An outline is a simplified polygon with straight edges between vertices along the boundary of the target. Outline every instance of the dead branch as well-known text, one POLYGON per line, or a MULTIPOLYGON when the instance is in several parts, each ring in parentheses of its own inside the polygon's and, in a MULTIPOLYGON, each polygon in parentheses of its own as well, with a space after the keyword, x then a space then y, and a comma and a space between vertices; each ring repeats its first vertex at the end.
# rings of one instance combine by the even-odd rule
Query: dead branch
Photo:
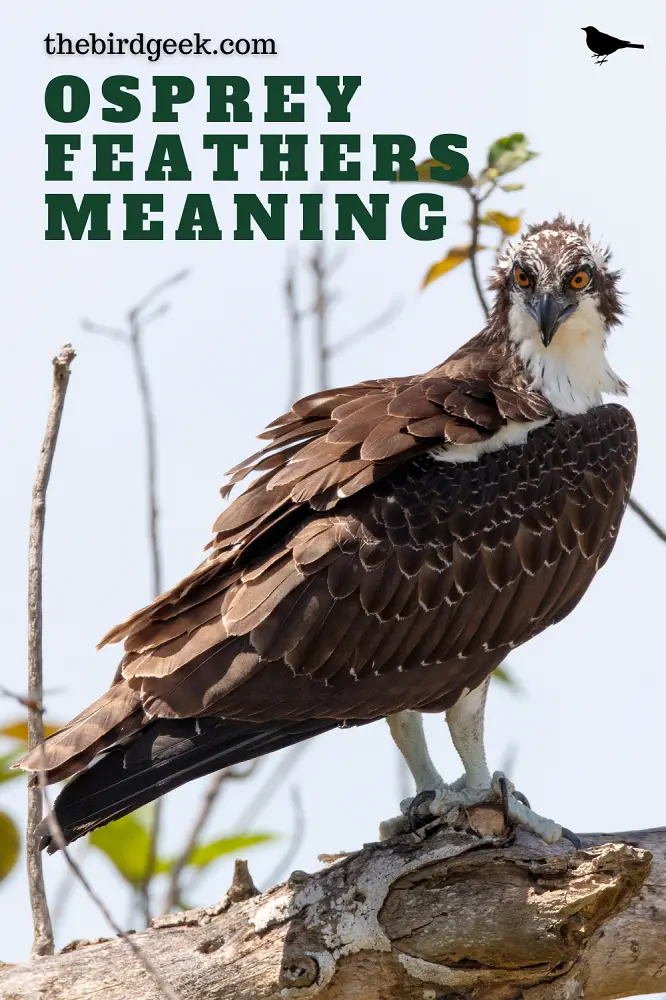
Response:
POLYGON ((633 510, 646 525, 661 541, 666 542, 666 531, 634 497, 629 497, 628 506, 633 510))
POLYGON ((329 372, 330 350, 328 340, 328 312, 332 299, 326 288, 328 274, 324 254, 323 244, 317 244, 310 258, 310 264, 314 279, 314 299, 312 309, 315 321, 315 348, 317 363, 317 389, 321 390, 329 387, 329 372))
MULTIPOLYGON (((184 1000, 293 1000, 320 997, 332 1000, 512 1000, 604 1000, 666 990, 666 829, 585 837, 579 852, 565 841, 551 847, 521 830, 511 844, 494 834, 500 813, 485 811, 487 836, 441 829, 422 841, 412 835, 367 847, 312 876, 295 871, 286 883, 258 896, 247 878, 248 891, 231 892, 217 905, 158 918, 134 940, 156 965, 168 969, 169 981, 184 1000)), ((127 964, 122 957, 123 941, 74 942, 58 955, 25 965, 0 967, 1 1000, 79 1000, 81 996, 104 995, 105 1000, 125 1000, 128 992, 127 964)), ((132 996, 137 1000, 158 1000, 158 989, 147 973, 132 974, 132 996)), ((471 818, 479 826, 484 818, 478 813, 471 818)))
MULTIPOLYGON (((161 302, 151 313, 146 313, 147 308, 170 288, 182 281, 189 275, 189 271, 184 269, 157 284, 134 306, 128 310, 126 317, 127 328, 123 330, 86 320, 82 320, 82 327, 86 330, 126 344, 130 350, 139 392, 146 447, 146 470, 151 569, 151 585, 152 597, 158 596, 163 591, 162 574, 162 559, 159 535, 159 510, 157 476, 157 433, 153 397, 144 356, 143 337, 146 326, 164 315, 169 310, 169 302, 161 302)), ((157 857, 163 804, 159 798, 153 807, 149 844, 149 850, 145 876, 138 890, 145 922, 151 918, 150 887, 157 857)))
POLYGON ((399 300, 394 300, 386 309, 356 330, 342 338, 330 347, 329 354, 335 356, 342 353, 362 340, 380 330, 392 322, 401 311, 403 303, 399 300))
MULTIPOLYGON (((72 363, 76 355, 71 344, 65 344, 53 362, 53 384, 51 400, 36 478, 33 486, 29 544, 28 591, 28 683, 29 693, 26 703, 28 710, 28 746, 30 751, 44 742, 43 712, 42 629, 42 574, 46 497, 72 363)), ((26 838, 27 869, 34 930, 32 953, 36 955, 52 954, 54 949, 53 931, 46 897, 41 856, 35 831, 42 817, 42 799, 39 786, 28 789, 28 812, 26 838)))
POLYGON ((284 289, 288 326, 289 360, 289 381, 287 405, 287 410, 302 394, 302 357, 301 326, 304 312, 298 308, 297 293, 297 262, 292 255, 288 261, 284 289))
POLYGON ((224 768, 213 775, 209 782, 207 789, 184 845, 178 857, 174 862, 169 875, 169 881, 162 913, 168 913, 178 904, 181 894, 180 878, 196 846, 224 784, 230 777, 234 777, 233 768, 224 768))
POLYGON ((43 740, 40 745, 42 760, 38 774, 38 787, 46 812, 46 818, 51 836, 65 860, 73 876, 83 888, 90 899, 116 934, 118 939, 123 941, 134 955, 147 974, 151 982, 157 987, 158 995, 169 1000, 181 1000, 178 993, 171 987, 150 956, 145 953, 140 944, 118 925, 104 901, 93 888, 80 867, 72 857, 67 845, 59 823, 50 803, 46 781, 46 761, 43 740))

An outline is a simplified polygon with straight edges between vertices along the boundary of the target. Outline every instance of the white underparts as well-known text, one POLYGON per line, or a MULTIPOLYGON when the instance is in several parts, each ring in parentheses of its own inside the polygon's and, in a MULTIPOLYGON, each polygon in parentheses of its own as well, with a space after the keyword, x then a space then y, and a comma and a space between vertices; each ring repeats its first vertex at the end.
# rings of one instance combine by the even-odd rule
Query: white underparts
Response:
POLYGON ((510 335, 518 350, 522 363, 533 379, 532 390, 542 393, 561 414, 581 413, 602 403, 602 394, 626 394, 626 387, 609 365, 605 352, 607 331, 593 294, 582 299, 576 311, 558 328, 550 345, 545 348, 536 322, 519 301, 514 301, 509 312, 510 335))

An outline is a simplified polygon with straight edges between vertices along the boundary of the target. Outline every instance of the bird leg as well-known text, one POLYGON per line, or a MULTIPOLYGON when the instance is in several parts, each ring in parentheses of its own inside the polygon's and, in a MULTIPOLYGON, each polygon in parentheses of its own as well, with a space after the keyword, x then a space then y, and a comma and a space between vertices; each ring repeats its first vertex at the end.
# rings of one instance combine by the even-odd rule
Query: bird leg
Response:
POLYGON ((446 714, 447 721, 453 742, 464 765, 464 774, 455 782, 446 784, 436 770, 429 755, 420 714, 412 711, 399 713, 387 718, 394 740, 405 758, 416 784, 416 796, 401 803, 401 815, 380 824, 380 839, 384 840, 437 817, 447 826, 459 822, 461 813, 470 806, 492 803, 503 805, 505 816, 510 822, 524 826, 548 843, 554 843, 564 835, 576 842, 577 838, 559 825, 533 811, 525 798, 501 772, 490 774, 486 761, 484 745, 484 712, 489 678, 484 683, 461 698, 446 714))

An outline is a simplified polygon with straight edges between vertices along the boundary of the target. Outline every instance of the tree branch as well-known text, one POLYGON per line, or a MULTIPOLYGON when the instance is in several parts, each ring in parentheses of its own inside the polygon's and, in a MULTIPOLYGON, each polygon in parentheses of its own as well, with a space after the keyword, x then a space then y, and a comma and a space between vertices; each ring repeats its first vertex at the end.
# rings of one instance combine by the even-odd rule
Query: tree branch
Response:
POLYGON ((361 327, 341 339, 331 346, 329 350, 329 356, 333 356, 338 355, 357 343, 391 323, 401 311, 403 303, 399 300, 395 300, 381 313, 376 316, 361 327))
POLYGON ((319 243, 315 248, 310 259, 310 264, 314 278, 315 291, 312 310, 315 318, 315 348, 317 363, 317 389, 322 390, 329 387, 329 369, 330 351, 328 341, 328 308, 330 300, 326 290, 326 283, 327 273, 325 261, 323 244, 319 243))
MULTIPOLYGON (((127 331, 95 323, 87 319, 82 321, 83 329, 127 344, 130 349, 139 392, 146 446, 148 517, 151 564, 151 585, 152 597, 158 596, 163 591, 161 550, 159 538, 159 511, 157 477, 157 440, 156 423, 152 393, 143 351, 143 334, 146 326, 168 312, 169 302, 162 302, 151 312, 146 315, 145 310, 168 289, 187 278, 190 271, 183 269, 154 286, 137 304, 128 310, 126 318, 127 331)), ((159 798, 154 804, 149 840, 149 850, 145 876, 138 888, 143 915, 147 924, 150 918, 150 886, 157 858, 163 803, 159 798)))
POLYGON ((478 272, 477 263, 477 255, 480 226, 480 205, 482 200, 474 193, 470 191, 470 197, 472 204, 471 237, 470 264, 473 281, 476 293, 480 304, 486 318, 487 319, 489 315, 489 307, 484 294, 478 272))
MULTIPOLYGON (((42 574, 46 497, 72 363, 76 355, 71 344, 65 344, 53 362, 53 384, 52 395, 36 478, 33 486, 30 525, 28 582, 28 684, 29 694, 26 700, 28 711, 28 747, 30 751, 44 742, 43 712, 42 603, 42 574)), ((28 792, 28 812, 26 838, 27 869, 34 930, 32 953, 36 955, 52 954, 54 949, 53 931, 46 897, 41 856, 35 831, 42 817, 42 799, 39 787, 29 787, 28 792)))
POLYGON ((666 531, 661 526, 635 498, 629 497, 628 505, 661 541, 666 542, 666 531))
POLYGON ((296 262, 293 256, 288 261, 284 288, 288 325, 289 357, 289 382, 287 408, 291 408, 292 404, 301 396, 302 372, 301 324, 303 315, 297 304, 296 277, 297 271, 296 262))
MULTIPOLYGON (((522 830, 508 843, 490 831, 501 822, 500 813, 486 809, 470 817, 477 826, 485 822, 486 836, 440 829, 424 840, 409 834, 385 844, 373 844, 312 876, 295 871, 286 883, 260 895, 232 890, 216 906, 160 917, 133 939, 156 966, 169 969, 170 984, 186 1000, 312 1000, 443 1000, 447 998, 550 1000, 602 1000, 666 990, 666 829, 607 835, 586 835, 578 852, 566 841, 550 847, 522 830)), ((7 1000, 69 1000, 95 994, 110 1000, 126 1000, 127 969, 119 939, 72 943, 60 954, 30 964, 0 968, 0 998, 7 1000)), ((157 1000, 158 989, 148 975, 137 971, 131 982, 134 1000, 157 1000)))

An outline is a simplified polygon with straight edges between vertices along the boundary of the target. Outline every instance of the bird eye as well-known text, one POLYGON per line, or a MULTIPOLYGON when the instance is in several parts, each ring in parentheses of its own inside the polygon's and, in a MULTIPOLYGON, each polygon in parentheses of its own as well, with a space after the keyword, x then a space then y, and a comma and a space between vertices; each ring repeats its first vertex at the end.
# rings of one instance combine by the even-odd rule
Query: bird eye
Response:
POLYGON ((575 290, 581 290, 589 284, 590 278, 589 274, 585 270, 580 270, 572 277, 569 283, 571 288, 575 290))
POLYGON ((517 266, 514 270, 514 278, 517 284, 521 287, 525 288, 529 286, 531 282, 529 277, 523 269, 517 266))

